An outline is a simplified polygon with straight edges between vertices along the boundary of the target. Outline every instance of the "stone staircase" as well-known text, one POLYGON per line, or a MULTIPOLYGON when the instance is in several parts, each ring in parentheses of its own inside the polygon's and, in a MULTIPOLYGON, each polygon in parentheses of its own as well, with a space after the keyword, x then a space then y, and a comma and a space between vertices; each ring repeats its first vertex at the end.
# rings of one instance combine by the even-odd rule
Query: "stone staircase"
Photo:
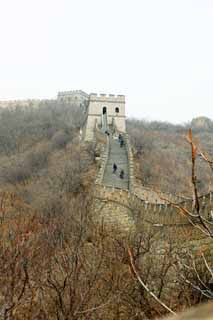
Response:
MULTIPOLYGON (((166 228, 171 228, 175 229, 177 225, 182 228, 188 221, 186 217, 180 215, 179 209, 174 207, 169 201, 180 204, 184 208, 192 212, 194 207, 194 203, 192 199, 184 199, 152 190, 153 189, 142 187, 139 188, 135 180, 133 159, 130 142, 127 134, 122 134, 125 142, 124 146, 120 147, 119 141, 117 137, 118 133, 115 128, 109 126, 110 136, 106 135, 101 129, 95 131, 99 136, 100 140, 103 145, 103 150, 100 164, 101 164, 94 188, 94 206, 93 208, 97 222, 104 221, 104 225, 113 226, 118 230, 126 231, 136 229, 138 222, 143 220, 149 225, 153 225, 157 227, 166 226, 166 228), (115 175, 113 172, 113 164, 116 162, 118 169, 115 175), (122 169, 124 170, 124 179, 120 179, 119 174, 122 169)), ((204 196, 200 200, 202 214, 207 220, 213 211, 212 192, 204 196)))
MULTIPOLYGON (((115 194, 120 196, 120 192, 129 192, 130 181, 128 152, 126 142, 121 148, 118 137, 112 127, 107 127, 110 133, 109 137, 105 134, 101 134, 106 140, 105 149, 98 177, 96 180, 96 186, 94 192, 94 207, 93 207, 95 219, 99 222, 103 223, 109 229, 117 230, 116 232, 128 232, 135 229, 135 223, 129 204, 123 204, 123 197, 118 196, 115 200, 115 194), (113 173, 113 164, 116 163, 118 169, 116 173, 113 173), (120 179, 120 171, 124 170, 124 178, 120 179), (106 200, 105 193, 109 195, 106 200)), ((124 139, 126 140, 125 134, 123 134, 124 139)))
MULTIPOLYGON (((194 204, 192 199, 183 199, 169 195, 154 191, 148 188, 138 188, 134 173, 133 157, 127 133, 123 135, 125 140, 125 145, 121 148, 117 137, 110 132, 110 137, 98 130, 100 141, 104 140, 101 162, 101 167, 94 187, 92 212, 96 223, 106 230, 110 234, 120 237, 130 237, 139 233, 151 230, 158 244, 154 251, 152 247, 150 257, 155 260, 161 269, 161 266, 164 252, 172 245, 174 249, 181 256, 187 256, 188 253, 196 258, 196 267, 203 268, 203 260, 200 252, 204 253, 208 265, 213 265, 212 250, 212 239, 202 234, 200 230, 190 225, 188 219, 185 215, 180 214, 180 210, 164 199, 179 203, 182 207, 192 213, 194 204), (118 167, 118 172, 113 175, 113 165, 115 162, 118 167), (121 168, 125 173, 124 179, 120 179, 119 175, 121 168)), ((207 219, 213 211, 213 193, 210 193, 200 198, 201 210, 202 215, 207 219)), ((176 294, 173 286, 177 277, 176 273, 168 273, 166 280, 167 284, 164 289, 164 299, 170 300, 172 296, 176 294)))
POLYGON ((109 142, 109 152, 107 164, 105 170, 103 179, 102 184, 106 186, 110 186, 116 188, 125 189, 129 189, 129 178, 128 159, 127 152, 125 143, 123 147, 120 147, 120 145, 117 137, 112 137, 114 136, 110 135, 109 142), (118 168, 117 172, 114 175, 113 170, 113 165, 115 162, 118 168), (123 168, 124 172, 124 180, 119 177, 120 172, 123 168))

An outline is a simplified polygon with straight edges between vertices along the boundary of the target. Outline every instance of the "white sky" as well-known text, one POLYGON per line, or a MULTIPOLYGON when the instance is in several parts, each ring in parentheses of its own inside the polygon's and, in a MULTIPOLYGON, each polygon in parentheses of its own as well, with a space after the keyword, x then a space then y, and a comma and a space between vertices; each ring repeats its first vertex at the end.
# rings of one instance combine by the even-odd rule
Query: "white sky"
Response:
POLYGON ((127 101, 127 115, 136 117, 177 122, 183 122, 201 115, 213 118, 213 0, 0 0, 0 99, 31 98, 55 97, 59 90, 81 89, 87 92, 125 94, 127 101))

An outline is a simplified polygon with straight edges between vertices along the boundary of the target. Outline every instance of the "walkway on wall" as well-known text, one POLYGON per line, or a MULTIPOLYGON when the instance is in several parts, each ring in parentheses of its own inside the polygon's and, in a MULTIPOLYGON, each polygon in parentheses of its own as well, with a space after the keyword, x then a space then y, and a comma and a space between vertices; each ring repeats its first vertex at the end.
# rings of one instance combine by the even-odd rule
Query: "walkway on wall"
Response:
POLYGON ((109 155, 103 179, 103 184, 107 186, 111 186, 117 188, 125 189, 129 189, 129 181, 128 162, 128 158, 127 153, 126 146, 120 147, 119 143, 118 138, 113 138, 111 134, 109 140, 109 155), (113 165, 115 162, 118 168, 118 169, 116 174, 113 174, 113 165), (124 172, 124 180, 119 177, 120 172, 123 168, 124 172))
MULTIPOLYGON (((167 201, 160 198, 169 199, 179 204, 190 212, 193 212, 193 203, 192 199, 186 199, 172 198, 162 193, 157 193, 148 188, 146 189, 142 187, 142 191, 138 190, 136 184, 132 189, 132 175, 131 166, 132 156, 129 150, 128 136, 124 136, 128 143, 121 148, 117 137, 114 138, 110 132, 108 143, 105 146, 105 150, 103 155, 101 168, 94 192, 93 213, 97 220, 108 227, 120 232, 127 231, 135 232, 137 225, 138 217, 143 218, 146 223, 156 227, 161 227, 170 228, 171 232, 180 232, 181 227, 185 233, 185 225, 187 229, 189 224, 187 217, 180 215, 179 210, 167 201), (113 175, 113 165, 115 162, 118 167, 118 172, 113 175), (124 179, 120 179, 119 174, 122 168, 125 173, 124 179)), ((201 198, 203 216, 207 219, 212 211, 213 195, 210 193, 201 198)), ((193 237, 193 241, 199 239, 196 228, 193 237)), ((108 137, 100 131, 101 135, 105 138, 108 137)), ((113 129, 109 125, 109 130, 113 129)))

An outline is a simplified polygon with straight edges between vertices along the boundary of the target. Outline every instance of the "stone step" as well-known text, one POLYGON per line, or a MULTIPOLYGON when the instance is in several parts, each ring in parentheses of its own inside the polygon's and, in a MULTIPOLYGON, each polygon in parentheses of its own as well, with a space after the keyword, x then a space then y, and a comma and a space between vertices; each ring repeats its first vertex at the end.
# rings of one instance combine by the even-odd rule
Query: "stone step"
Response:
POLYGON ((129 188, 129 184, 128 163, 128 159, 126 147, 125 145, 121 148, 117 139, 116 140, 111 138, 109 142, 109 155, 107 163, 104 174, 103 183, 104 185, 111 186, 123 189, 127 189, 129 188), (113 165, 115 162, 118 167, 118 170, 116 174, 113 174, 113 165), (119 174, 120 170, 124 170, 124 179, 120 179, 119 174))
MULTIPOLYGON (((109 143, 109 153, 106 166, 104 172, 103 182, 102 180, 103 185, 121 189, 128 190, 129 188, 129 175, 128 156, 126 146, 120 147, 118 139, 114 139, 110 136, 109 143), (116 163, 118 168, 117 172, 113 174, 113 164, 116 163), (120 178, 119 174, 121 170, 124 170, 124 179, 120 178)), ((94 207, 96 219, 99 221, 103 221, 106 225, 109 225, 117 230, 128 231, 136 226, 135 225, 131 210, 121 204, 108 200, 108 201, 97 199, 94 207)))

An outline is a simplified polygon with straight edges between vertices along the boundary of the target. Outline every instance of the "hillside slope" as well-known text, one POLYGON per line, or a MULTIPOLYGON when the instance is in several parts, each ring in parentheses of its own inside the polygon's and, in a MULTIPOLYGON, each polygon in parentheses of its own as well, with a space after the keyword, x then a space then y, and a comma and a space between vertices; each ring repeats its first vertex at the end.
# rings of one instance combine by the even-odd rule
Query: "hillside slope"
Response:
MULTIPOLYGON (((213 157, 213 122, 208 119, 208 127, 205 121, 199 121, 194 119, 191 123, 184 125, 174 125, 164 122, 151 122, 141 121, 130 118, 127 122, 127 129, 131 139, 132 144, 135 150, 135 158, 137 166, 137 177, 143 185, 149 187, 166 192, 192 197, 191 174, 191 159, 190 146, 187 141, 186 136, 190 127, 192 127, 195 142, 200 149, 208 154, 210 158, 213 157)), ((199 190, 201 194, 208 192, 211 187, 212 182, 211 171, 198 155, 196 164, 197 168, 197 178, 199 190)))

